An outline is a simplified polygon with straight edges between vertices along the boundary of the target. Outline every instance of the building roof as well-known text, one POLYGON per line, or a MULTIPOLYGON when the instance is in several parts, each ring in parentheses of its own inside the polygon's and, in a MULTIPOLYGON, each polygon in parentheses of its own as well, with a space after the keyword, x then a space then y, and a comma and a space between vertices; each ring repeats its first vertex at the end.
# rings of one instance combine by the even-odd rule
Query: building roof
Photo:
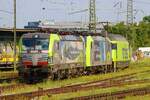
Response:
POLYGON ((127 39, 123 36, 119 34, 115 34, 109 33, 108 36, 111 41, 127 41, 127 39))
MULTIPOLYGON (((16 29, 16 32, 36 32, 38 30, 36 29, 16 29)), ((0 28, 0 32, 12 32, 15 31, 11 28, 0 28)))

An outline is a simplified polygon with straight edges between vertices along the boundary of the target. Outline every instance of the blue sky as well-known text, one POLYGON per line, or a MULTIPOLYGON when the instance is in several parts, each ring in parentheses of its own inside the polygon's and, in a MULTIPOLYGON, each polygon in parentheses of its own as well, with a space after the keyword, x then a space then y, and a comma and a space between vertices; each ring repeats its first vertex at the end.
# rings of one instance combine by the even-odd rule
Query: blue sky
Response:
MULTIPOLYGON (((79 10, 87 9, 89 4, 89 0, 17 0, 17 27, 20 28, 27 24, 28 21, 48 20, 63 21, 88 21, 88 12, 84 12, 76 14, 71 15, 68 13, 73 12, 79 10), (45 8, 44 10, 42 9, 45 8)), ((97 18, 98 21, 108 21, 113 22, 126 21, 126 7, 127 9, 126 1, 128 0, 96 0, 97 18), (122 4, 121 8, 118 4, 116 7, 112 7, 118 2, 119 2, 123 3, 122 4), (117 12, 125 12, 123 13, 119 13, 119 17, 118 15, 117 12)), ((0 0, 0 27, 12 27, 13 25, 13 14, 8 12, 13 12, 13 0, 0 0)), ((150 1, 148 0, 134 0, 134 9, 136 9, 139 11, 138 12, 135 17, 135 21, 139 21, 141 20, 143 16, 150 15, 150 1)))

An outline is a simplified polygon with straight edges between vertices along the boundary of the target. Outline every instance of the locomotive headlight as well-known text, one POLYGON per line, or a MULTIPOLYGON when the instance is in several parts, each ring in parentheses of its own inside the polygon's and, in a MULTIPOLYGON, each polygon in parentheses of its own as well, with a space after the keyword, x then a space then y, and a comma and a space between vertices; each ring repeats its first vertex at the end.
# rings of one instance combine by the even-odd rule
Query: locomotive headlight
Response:
POLYGON ((38 38, 38 35, 35 35, 35 38, 38 38))
POLYGON ((37 34, 32 37, 34 38, 39 38, 39 34, 38 36, 37 34))

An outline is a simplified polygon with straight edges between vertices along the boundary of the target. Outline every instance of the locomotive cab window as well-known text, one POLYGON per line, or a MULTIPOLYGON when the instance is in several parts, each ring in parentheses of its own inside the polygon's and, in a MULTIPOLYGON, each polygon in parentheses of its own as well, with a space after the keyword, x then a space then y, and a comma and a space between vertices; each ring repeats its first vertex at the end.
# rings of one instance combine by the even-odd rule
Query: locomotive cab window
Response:
POLYGON ((24 38, 22 42, 23 44, 23 50, 48 50, 49 42, 49 40, 45 38, 40 38, 36 39, 30 38, 24 38))
POLYGON ((111 45, 112 49, 117 49, 117 44, 116 43, 112 43, 111 45))

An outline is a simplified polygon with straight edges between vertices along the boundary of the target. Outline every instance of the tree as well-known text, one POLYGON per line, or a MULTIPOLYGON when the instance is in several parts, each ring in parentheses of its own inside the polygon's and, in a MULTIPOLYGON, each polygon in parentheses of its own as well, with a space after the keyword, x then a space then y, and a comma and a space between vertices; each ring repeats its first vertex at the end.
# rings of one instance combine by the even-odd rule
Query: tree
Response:
POLYGON ((150 14, 149 16, 145 16, 143 19, 144 22, 149 22, 150 24, 150 14))
POLYGON ((143 19, 143 21, 139 22, 139 24, 136 23, 132 25, 128 26, 123 23, 124 22, 117 23, 117 24, 112 26, 108 26, 108 30, 106 30, 110 33, 116 34, 120 34, 124 36, 125 37, 127 37, 127 41, 128 40, 130 44, 133 48, 135 50, 140 47, 150 46, 150 16, 145 16, 143 19))

